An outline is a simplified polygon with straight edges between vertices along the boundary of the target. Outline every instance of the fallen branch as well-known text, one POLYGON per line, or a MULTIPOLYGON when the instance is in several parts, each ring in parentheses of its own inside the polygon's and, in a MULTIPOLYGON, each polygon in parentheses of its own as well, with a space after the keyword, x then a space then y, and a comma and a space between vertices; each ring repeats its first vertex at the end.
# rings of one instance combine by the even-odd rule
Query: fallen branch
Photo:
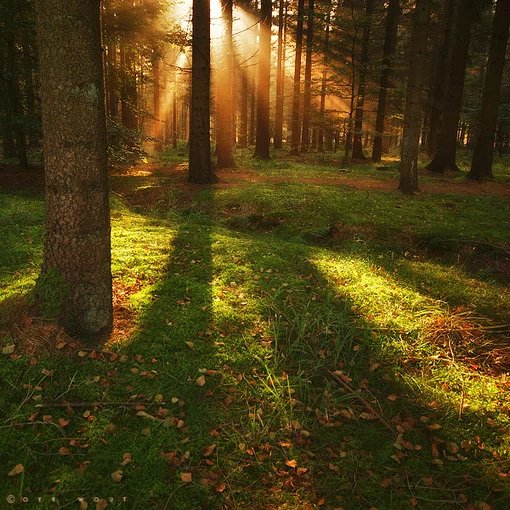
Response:
POLYGON ((109 401, 105 402, 71 402, 67 403, 59 402, 51 402, 39 404, 36 405, 37 408, 52 407, 59 408, 63 407, 80 408, 107 407, 113 407, 117 406, 120 407, 155 406, 159 406, 166 405, 168 402, 142 402, 138 401, 134 402, 118 402, 109 401))
POLYGON ((390 431, 393 433, 395 433, 394 427, 378 412, 374 409, 372 405, 348 384, 335 374, 329 371, 328 372, 333 379, 342 386, 354 397, 372 414, 376 416, 381 423, 390 431))

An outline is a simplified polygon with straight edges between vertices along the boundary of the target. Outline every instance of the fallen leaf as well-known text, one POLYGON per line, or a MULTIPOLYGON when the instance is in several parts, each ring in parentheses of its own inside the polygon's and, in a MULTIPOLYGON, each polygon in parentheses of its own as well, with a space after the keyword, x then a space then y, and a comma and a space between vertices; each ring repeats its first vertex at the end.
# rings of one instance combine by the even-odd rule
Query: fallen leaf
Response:
POLYGON ((128 452, 127 452, 123 454, 123 461, 122 459, 121 465, 124 466, 132 462, 132 454, 128 452))
POLYGON ((24 466, 21 464, 17 464, 8 474, 7 476, 12 477, 16 476, 24 472, 24 466))
POLYGON ((64 428, 65 427, 69 424, 69 420, 66 419, 62 417, 58 419, 58 423, 60 427, 64 428))
POLYGON ((192 481, 192 473, 188 472, 183 472, 185 473, 181 473, 180 477, 182 482, 185 483, 191 483, 192 481))
POLYGON ((287 460, 285 463, 288 467, 295 468, 297 467, 297 461, 295 460, 287 460))
POLYGON ((70 451, 67 447, 61 447, 58 451, 59 455, 64 456, 70 455, 71 452, 70 451))
POLYGON ((2 354, 7 355, 14 353, 16 346, 13 344, 9 345, 8 345, 2 348, 2 354))
POLYGON ((206 384, 206 380, 204 376, 202 375, 196 379, 196 384, 201 387, 202 387, 206 384))
POLYGON ((103 510, 107 508, 108 504, 108 502, 104 499, 100 499, 100 500, 96 502, 96 510, 103 510))
POLYGON ((218 493, 223 493, 226 488, 226 487, 225 483, 220 483, 215 487, 215 491, 218 493))
POLYGON ((216 448, 216 444, 211 444, 213 445, 208 446, 204 449, 203 454, 204 457, 208 457, 212 455, 216 448))
POLYGON ((123 474, 122 470, 116 470, 118 471, 114 471, 111 475, 112 480, 117 483, 121 482, 122 478, 123 478, 123 474))

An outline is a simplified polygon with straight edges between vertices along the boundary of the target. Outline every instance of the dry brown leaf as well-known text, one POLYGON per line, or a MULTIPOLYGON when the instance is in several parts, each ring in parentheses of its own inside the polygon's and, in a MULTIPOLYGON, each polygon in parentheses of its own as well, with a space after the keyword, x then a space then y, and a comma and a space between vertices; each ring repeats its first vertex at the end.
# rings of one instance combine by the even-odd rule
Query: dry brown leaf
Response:
POLYGON ((204 449, 203 454, 204 457, 208 457, 212 455, 216 448, 216 444, 211 444, 213 445, 208 446, 204 449))
POLYGON ((206 384, 206 380, 204 376, 202 375, 196 379, 196 384, 201 387, 202 387, 206 384))
POLYGON ((192 481, 192 473, 188 472, 184 472, 180 474, 181 481, 184 483, 191 483, 192 481))
POLYGON ((16 346, 13 344, 9 345, 8 345, 2 348, 2 354, 7 355, 14 353, 16 346))
POLYGON ((71 454, 70 450, 66 447, 61 447, 58 451, 59 455, 64 456, 70 455, 71 454))
POLYGON ((107 508, 108 504, 108 502, 104 499, 100 499, 100 500, 96 502, 96 510, 103 510, 107 508))
POLYGON ((16 476, 24 472, 24 467, 22 464, 18 464, 12 468, 9 472, 7 476, 12 477, 16 476))
POLYGON ((60 427, 64 428, 65 427, 69 424, 69 420, 66 419, 62 417, 58 419, 58 423, 60 427))
POLYGON ((123 459, 121 463, 122 466, 125 466, 131 462, 132 462, 132 454, 128 452, 127 452, 123 454, 123 459))
POLYGON ((295 460, 287 460, 285 463, 288 467, 295 468, 297 467, 297 461, 295 460))
POLYGON ((123 473, 122 470, 116 470, 118 471, 114 471, 111 475, 112 480, 117 483, 121 482, 123 477, 123 473))

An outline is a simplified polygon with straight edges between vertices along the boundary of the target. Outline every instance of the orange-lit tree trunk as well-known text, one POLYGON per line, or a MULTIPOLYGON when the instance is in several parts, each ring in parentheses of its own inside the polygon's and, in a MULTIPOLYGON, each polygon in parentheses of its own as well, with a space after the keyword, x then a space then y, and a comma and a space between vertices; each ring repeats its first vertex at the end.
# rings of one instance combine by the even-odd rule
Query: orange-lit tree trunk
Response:
POLYGON ((53 296, 60 286, 62 321, 69 332, 95 338, 109 331, 112 326, 112 282, 110 264, 110 232, 105 103, 100 18, 100 0, 37 0, 37 30, 41 77, 41 99, 44 139, 44 152, 46 185, 46 232, 42 273, 38 284, 40 298, 44 299, 44 289, 50 287, 53 296))
POLYGON ((302 147, 302 151, 306 152, 309 150, 310 140, 311 97, 312 79, 312 64, 313 50, 314 28, 314 12, 315 4, 314 0, 308 0, 308 8, 307 31, 306 37, 307 41, 306 48, 305 79, 304 87, 303 110, 303 116, 302 137, 301 141, 302 147))
POLYGON ((327 0, 327 7, 325 26, 325 31, 323 53, 323 66, 320 101, 320 111, 319 113, 320 121, 317 144, 319 153, 324 151, 324 145, 325 131, 330 129, 326 127, 325 111, 328 74, 328 68, 330 61, 329 53, 331 24, 331 0, 327 0))
POLYGON ((235 163, 233 153, 234 134, 233 130, 234 116, 234 63, 233 40, 233 0, 222 0, 222 19, 225 28, 225 32, 222 44, 222 60, 221 69, 216 74, 218 82, 218 91, 216 111, 217 115, 217 168, 235 168, 235 163))
POLYGON ((163 133, 163 124, 161 116, 161 89, 162 85, 161 81, 160 70, 161 59, 159 54, 155 50, 152 57, 153 83, 153 123, 154 127, 153 131, 154 141, 154 150, 158 152, 162 151, 163 133))
POLYGON ((215 178, 212 171, 211 160, 210 125, 210 87, 211 79, 210 56, 211 52, 210 45, 210 0, 193 0, 192 70, 191 103, 190 126, 189 158, 189 182, 194 183, 205 184, 214 182, 215 178))
POLYGON ((262 159, 269 159, 270 157, 270 95, 270 74, 271 52, 272 0, 261 0, 260 38, 258 75, 257 92, 257 112, 256 135, 255 156, 262 159))
POLYGON ((503 74, 510 23, 510 0, 498 0, 496 5, 486 74, 477 136, 472 159, 471 169, 468 175, 471 179, 482 180, 492 177, 492 166, 494 154, 494 147, 503 74))
POLYGON ((428 27, 430 19, 432 0, 417 0, 413 16, 412 29, 410 40, 410 59, 406 99, 406 108, 404 116, 404 129, 401 150, 400 173, 400 183, 399 188, 403 193, 411 194, 418 190, 418 181, 417 166, 420 134, 422 123, 422 111, 424 66, 428 37, 428 27))
POLYGON ((379 96, 375 128, 375 133, 373 145, 372 158, 372 162, 380 162, 382 157, 383 149, 383 141, 386 113, 386 109, 388 90, 393 69, 393 60, 397 45, 397 38, 400 13, 400 0, 390 0, 387 8, 385 34, 382 65, 382 70, 380 80, 379 96))
POLYGON ((274 145, 275 149, 282 149, 283 143, 283 128, 284 108, 285 86, 285 69, 286 47, 287 14, 288 4, 288 0, 279 0, 278 43, 277 70, 276 97, 275 122, 274 145))
POLYGON ((291 154, 295 155, 299 155, 301 134, 300 125, 300 105, 301 83, 302 54, 304 5, 304 0, 298 0, 296 36, 294 79, 292 105, 291 142, 291 154))
POLYGON ((372 18, 374 7, 374 0, 365 0, 365 18, 363 24, 362 46, 361 55, 359 76, 354 123, 353 144, 352 155, 353 159, 366 159, 363 153, 362 136, 363 132, 364 110, 368 66, 369 60, 369 52, 372 23, 372 18))

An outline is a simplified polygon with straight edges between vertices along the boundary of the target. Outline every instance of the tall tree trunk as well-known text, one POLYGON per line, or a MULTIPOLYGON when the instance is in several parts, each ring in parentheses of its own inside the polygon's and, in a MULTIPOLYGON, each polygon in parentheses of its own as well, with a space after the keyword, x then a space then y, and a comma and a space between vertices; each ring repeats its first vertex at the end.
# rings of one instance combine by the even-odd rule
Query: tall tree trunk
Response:
POLYGON ((419 148, 420 131, 422 124, 422 112, 424 61, 426 52, 428 36, 427 28, 430 21, 431 7, 431 0, 417 0, 413 17, 413 24, 410 45, 410 60, 406 99, 406 107, 404 119, 404 132, 401 150, 400 173, 400 184, 399 188, 403 193, 411 194, 418 190, 418 180, 417 167, 419 148))
POLYGON ((134 67, 133 49, 129 48, 124 45, 122 53, 123 84, 121 92, 121 100, 122 106, 121 111, 122 123, 124 127, 135 132, 138 128, 138 116, 137 112, 138 106, 138 97, 136 79, 136 73, 134 67))
POLYGON ((363 25, 362 47, 361 56, 359 77, 354 124, 353 147, 353 151, 352 155, 353 159, 366 159, 363 153, 362 137, 363 131, 364 108, 369 58, 370 39, 372 24, 372 16, 374 8, 374 0, 365 0, 365 17, 363 25))
POLYGON ((275 149, 282 149, 283 143, 283 128, 285 85, 285 69, 286 47, 287 14, 288 0, 279 0, 279 7, 278 40, 277 71, 276 96, 275 122, 274 145, 275 149))
POLYGON ((38 116, 36 110, 34 84, 34 78, 33 74, 34 70, 34 58, 32 54, 32 47, 27 33, 25 30, 22 35, 23 65, 25 96, 27 117, 29 124, 28 134, 30 147, 36 148, 40 146, 39 135, 38 131, 36 127, 38 123, 38 116))
POLYGON ((249 125, 248 116, 248 102, 249 98, 248 81, 248 72, 245 67, 241 66, 240 69, 241 92, 240 93, 240 122, 239 145, 240 148, 246 148, 248 145, 248 123, 249 125))
POLYGON ((172 130, 172 136, 171 134, 172 142, 172 148, 177 150, 178 144, 178 136, 177 113, 177 91, 174 83, 172 94, 172 124, 171 122, 172 130))
POLYGON ((300 125, 300 93, 301 78, 302 56, 302 51, 304 16, 304 0, 298 0, 296 35, 295 61, 294 74, 293 97, 292 105, 291 142, 291 154, 295 155, 299 155, 301 134, 300 125))
POLYGON ((307 152, 309 148, 310 140, 311 97, 312 79, 312 64, 313 50, 314 28, 314 9, 315 7, 314 0, 309 0, 308 7, 307 32, 306 36, 307 40, 306 49, 305 77, 303 107, 303 115, 302 138, 301 142, 302 146, 302 151, 307 152))
POLYGON ((27 145, 26 146, 25 121, 23 107, 21 101, 21 96, 16 55, 16 43, 13 30, 5 30, 5 37, 7 44, 7 87, 8 107, 10 110, 10 117, 13 123, 13 129, 16 145, 16 155, 20 164, 24 168, 28 168, 27 145))
POLYGON ((152 57, 153 81, 153 122, 154 130, 153 128, 154 146, 154 150, 158 152, 162 151, 163 133, 163 125, 161 115, 161 86, 162 86, 160 69, 161 61, 160 55, 154 53, 152 57))
POLYGON ((270 159, 270 81, 271 45, 272 7, 272 0, 261 0, 260 42, 257 93, 257 124, 256 137, 255 156, 264 159, 270 159))
POLYGON ((4 159, 14 158, 16 155, 16 148, 13 130, 12 128, 13 122, 11 112, 11 107, 8 96, 7 88, 8 78, 7 80, 8 73, 6 68, 5 49, 3 44, 0 44, 0 110, 2 126, 2 141, 3 155, 4 159))
POLYGON ((215 178, 212 171, 211 160, 210 121, 210 86, 211 82, 210 53, 210 0, 193 0, 193 26, 192 49, 192 91, 190 125, 189 166, 189 182, 194 183, 205 184, 214 182, 215 178))
POLYGON ((496 5, 486 74, 476 141, 472 159, 471 169, 468 175, 471 179, 481 180, 492 177, 492 166, 494 154, 495 135, 497 126, 499 102, 501 94, 501 88, 510 23, 510 0, 498 0, 496 5))
POLYGON ((42 274, 39 281, 39 289, 59 283, 62 289, 62 321, 70 333, 95 338, 110 331, 112 326, 112 282, 110 264, 110 229, 104 84, 99 0, 37 0, 38 36, 41 76, 41 98, 44 140, 44 151, 46 178, 46 234, 42 274))
POLYGON ((428 154, 431 158, 436 154, 438 147, 439 131, 441 127, 442 114, 445 108, 445 103, 449 80, 449 72, 452 61, 454 27, 457 16, 457 11, 459 7, 459 0, 448 0, 445 6, 445 23, 441 41, 435 59, 433 82, 430 101, 429 105, 427 142, 426 145, 428 154))
POLYGON ((107 114, 111 119, 116 120, 118 116, 119 93, 119 84, 117 68, 117 47, 115 41, 113 40, 109 42, 107 49, 107 63, 106 67, 107 77, 106 83, 107 89, 107 114))
POLYGON ((463 0, 459 8, 455 30, 454 42, 447 93, 438 142, 438 148, 434 157, 426 168, 433 172, 439 173, 449 170, 458 170, 456 163, 457 139, 457 132, 462 108, 464 84, 471 36, 471 30, 478 7, 478 0, 463 0))
POLYGON ((375 128, 375 135, 373 144, 372 159, 373 162, 380 162, 382 157, 383 149, 383 140, 386 114, 387 96, 393 70, 393 61, 397 46, 398 27, 400 14, 400 0, 390 0, 387 8, 385 34, 382 64, 382 70, 380 80, 379 96, 375 128))
POLYGON ((318 150, 319 152, 323 152, 324 148, 324 136, 325 130, 331 128, 326 128, 325 110, 328 75, 330 59, 329 54, 331 23, 331 0, 327 0, 326 6, 327 12, 326 11, 325 31, 323 53, 323 67, 320 100, 320 111, 319 113, 320 121, 317 144, 318 150))
POLYGON ((222 0, 222 19, 225 28, 225 32, 222 43, 222 66, 221 71, 217 73, 218 84, 221 90, 221 94, 217 98, 217 159, 217 168, 235 168, 235 163, 233 153, 234 134, 233 130, 234 114, 234 82, 235 78, 234 71, 233 30, 233 0, 222 0))

